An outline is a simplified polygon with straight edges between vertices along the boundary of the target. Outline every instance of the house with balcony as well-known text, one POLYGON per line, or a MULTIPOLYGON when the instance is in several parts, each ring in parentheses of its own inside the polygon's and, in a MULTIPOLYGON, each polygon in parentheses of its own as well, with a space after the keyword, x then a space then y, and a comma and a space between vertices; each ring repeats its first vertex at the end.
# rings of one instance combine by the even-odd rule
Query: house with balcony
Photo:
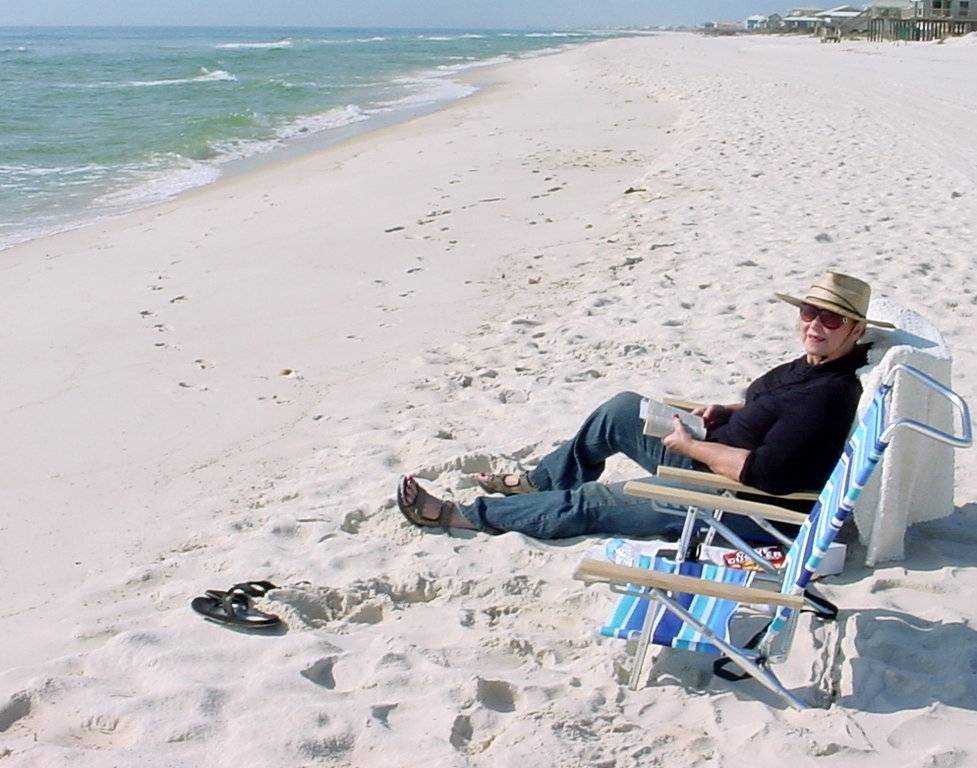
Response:
POLYGON ((862 8, 849 5, 843 5, 813 14, 820 19, 822 24, 832 26, 839 26, 860 16, 864 13, 862 8))
POLYGON ((822 12, 823 8, 813 7, 801 7, 788 10, 784 16, 781 24, 783 31, 790 32, 814 32, 817 28, 819 20, 816 14, 822 12))
POLYGON ((972 0, 922 0, 916 4, 920 7, 917 15, 924 18, 956 20, 970 20, 977 19, 977 3, 973 3, 972 0))
POLYGON ((866 9, 869 37, 874 40, 928 41, 963 35, 977 31, 977 0, 876 0, 866 9))

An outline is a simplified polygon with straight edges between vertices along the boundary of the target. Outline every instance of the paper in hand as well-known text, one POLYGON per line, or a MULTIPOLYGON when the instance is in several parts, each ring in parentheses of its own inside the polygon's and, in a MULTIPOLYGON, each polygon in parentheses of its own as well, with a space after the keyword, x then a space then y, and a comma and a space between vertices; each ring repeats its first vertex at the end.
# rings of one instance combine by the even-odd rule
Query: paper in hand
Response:
POLYGON ((700 440, 705 439, 706 429, 703 419, 686 411, 649 399, 643 399, 639 408, 639 416, 645 420, 643 434, 660 438, 672 433, 674 428, 673 416, 678 416, 680 420, 693 438, 700 440))

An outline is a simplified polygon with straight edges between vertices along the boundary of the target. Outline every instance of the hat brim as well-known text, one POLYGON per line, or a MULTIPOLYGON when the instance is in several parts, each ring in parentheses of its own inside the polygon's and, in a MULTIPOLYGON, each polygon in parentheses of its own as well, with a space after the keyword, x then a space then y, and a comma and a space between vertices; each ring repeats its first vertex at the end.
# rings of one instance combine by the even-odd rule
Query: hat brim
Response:
POLYGON ((831 302, 815 298, 808 298, 802 299, 785 294, 779 293, 773 294, 779 299, 798 307, 802 305, 807 304, 828 310, 857 321, 883 328, 895 329, 895 325, 886 321, 875 320, 860 316, 849 311, 831 302))

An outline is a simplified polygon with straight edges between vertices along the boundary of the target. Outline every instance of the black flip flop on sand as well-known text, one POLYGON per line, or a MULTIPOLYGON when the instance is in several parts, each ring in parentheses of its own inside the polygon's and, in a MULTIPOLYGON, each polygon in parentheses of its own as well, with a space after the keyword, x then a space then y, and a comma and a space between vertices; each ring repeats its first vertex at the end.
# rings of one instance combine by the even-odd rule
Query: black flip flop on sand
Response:
POLYGON ((248 581, 235 584, 227 591, 209 589, 205 591, 205 595, 219 600, 223 599, 226 594, 234 594, 258 598, 265 596, 270 591, 278 587, 270 581, 248 581))
POLYGON ((260 629, 270 628, 281 624, 281 619, 277 616, 255 610, 251 607, 249 597, 240 593, 228 592, 219 598, 211 595, 207 595, 194 598, 191 602, 191 608, 196 612, 211 621, 239 628, 260 629))

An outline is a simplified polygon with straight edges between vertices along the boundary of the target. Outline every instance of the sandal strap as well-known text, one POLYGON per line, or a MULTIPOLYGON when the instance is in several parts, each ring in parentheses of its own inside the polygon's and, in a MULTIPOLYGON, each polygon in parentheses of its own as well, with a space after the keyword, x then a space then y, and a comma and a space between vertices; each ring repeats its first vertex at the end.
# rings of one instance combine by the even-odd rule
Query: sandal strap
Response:
POLYGON ((405 477, 398 488, 398 505, 401 512, 408 521, 419 527, 441 527, 450 531, 449 521, 451 514, 457 507, 456 503, 446 500, 440 500, 437 517, 431 518, 424 516, 421 511, 426 499, 433 497, 414 480, 417 491, 413 502, 408 504, 405 499, 403 493, 407 480, 405 477))
POLYGON ((478 484, 487 492, 492 493, 500 493, 504 495, 516 495, 532 493, 538 491, 529 480, 528 473, 523 472, 521 473, 510 473, 490 474, 485 476, 485 480, 477 480, 478 484), (512 475, 516 475, 518 479, 515 484, 506 483, 506 479, 512 475))

